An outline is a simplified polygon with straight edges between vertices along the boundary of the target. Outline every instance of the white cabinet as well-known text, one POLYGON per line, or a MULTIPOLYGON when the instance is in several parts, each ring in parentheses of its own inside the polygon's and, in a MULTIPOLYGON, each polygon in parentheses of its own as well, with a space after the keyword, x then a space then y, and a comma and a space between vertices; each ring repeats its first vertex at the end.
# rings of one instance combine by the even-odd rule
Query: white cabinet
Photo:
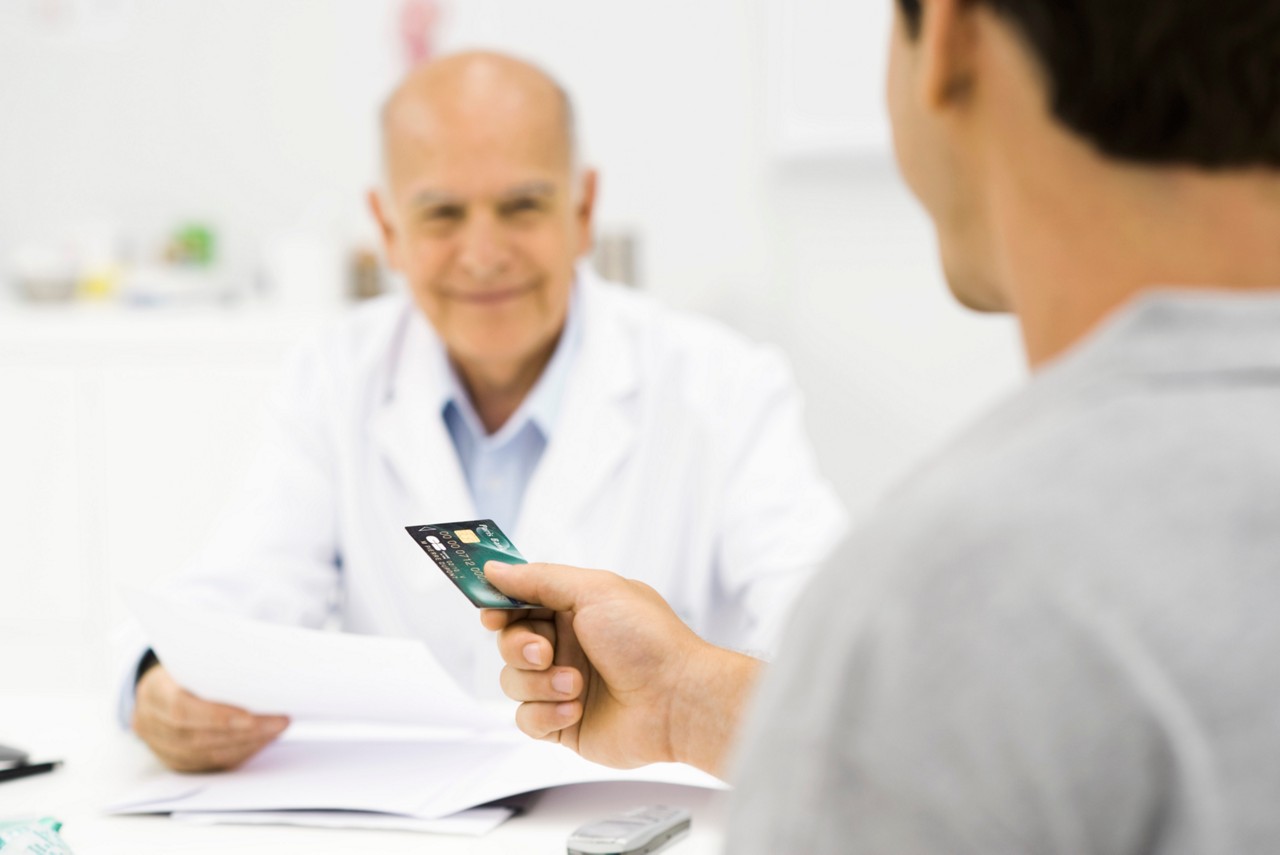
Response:
POLYGON ((201 543, 239 483, 257 443, 264 401, 286 350, 312 326, 309 322, 229 313, 191 316, 124 312, 38 311, 0 307, 0 671, 9 690, 34 692, 105 688, 109 632, 124 616, 116 591, 121 585, 146 583, 180 566, 201 543))
POLYGON ((73 371, 63 367, 30 368, 0 363, 0 462, 0 578, 0 621, 6 631, 55 632, 74 627, 88 615, 87 575, 82 572, 88 552, 81 536, 89 522, 88 494, 80 472, 81 440, 77 426, 85 415, 85 390, 73 371))

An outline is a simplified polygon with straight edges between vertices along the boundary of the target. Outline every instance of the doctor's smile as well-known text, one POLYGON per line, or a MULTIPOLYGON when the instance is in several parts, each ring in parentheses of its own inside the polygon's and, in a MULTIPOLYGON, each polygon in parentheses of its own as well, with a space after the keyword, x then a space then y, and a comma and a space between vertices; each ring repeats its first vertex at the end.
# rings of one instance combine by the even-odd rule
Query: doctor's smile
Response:
POLYGON ((534 294, 543 288, 543 282, 533 282, 525 285, 505 288, 482 289, 439 288, 434 290, 434 294, 443 300, 480 307, 496 307, 505 305, 534 294))

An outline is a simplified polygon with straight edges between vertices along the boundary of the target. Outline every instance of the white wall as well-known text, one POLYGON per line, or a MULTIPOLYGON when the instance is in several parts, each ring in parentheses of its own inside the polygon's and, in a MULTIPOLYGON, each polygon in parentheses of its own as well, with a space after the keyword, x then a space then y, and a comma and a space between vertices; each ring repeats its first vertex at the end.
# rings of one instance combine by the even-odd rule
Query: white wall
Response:
MULTIPOLYGON (((57 37, 32 23, 34 2, 0 3, 0 111, 7 129, 0 136, 0 247, 58 235, 76 224, 108 223, 130 233, 157 236, 182 218, 203 217, 216 222, 237 267, 246 275, 259 243, 291 230, 319 230, 332 237, 371 235, 362 194, 376 173, 375 107, 401 71, 394 31, 396 0, 134 0, 96 0, 133 9, 125 35, 102 39, 57 37)), ((758 58, 763 35, 754 3, 737 1, 619 3, 584 0, 454 0, 446 21, 444 47, 502 46, 539 61, 564 79, 579 103, 589 157, 604 169, 601 216, 604 227, 633 227, 643 240, 646 279, 657 288, 688 304, 741 283, 759 287, 769 254, 760 173, 764 163, 764 71, 758 58)))
POLYGON ((0 244, 11 247, 20 241, 57 239, 84 224, 106 224, 131 235, 154 241, 176 223, 192 217, 216 222, 238 271, 249 269, 257 240, 351 208, 361 167, 352 165, 353 135, 344 129, 367 120, 339 99, 336 20, 319 4, 289 0, 217 2, 140 0, 117 5, 133 9, 123 36, 98 38, 48 30, 33 23, 35 2, 0 3, 0 109, 6 128, 0 139, 0 244))
MULTIPOLYGON (((939 274, 932 226, 895 175, 887 155, 848 162, 793 164, 773 170, 770 204, 783 275, 768 291, 778 308, 771 317, 785 319, 785 333, 778 337, 792 357, 809 404, 810 425, 824 466, 857 516, 871 509, 882 493, 955 432, 1018 385, 1025 375, 1016 325, 1006 316, 980 316, 963 309, 951 298, 939 274)), ((739 324, 766 338, 773 320, 742 319, 739 324)))

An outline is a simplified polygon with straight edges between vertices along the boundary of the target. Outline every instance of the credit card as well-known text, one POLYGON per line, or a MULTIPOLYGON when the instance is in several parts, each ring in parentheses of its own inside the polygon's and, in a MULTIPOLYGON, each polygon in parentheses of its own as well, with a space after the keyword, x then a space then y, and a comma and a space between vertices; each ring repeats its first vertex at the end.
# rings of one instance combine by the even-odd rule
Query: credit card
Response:
POLYGON ((488 561, 498 561, 509 564, 524 564, 528 563, 506 536, 492 520, 474 520, 405 527, 407 532, 439 568, 477 608, 508 609, 527 608, 530 604, 508 597, 492 585, 484 576, 483 568, 488 561))

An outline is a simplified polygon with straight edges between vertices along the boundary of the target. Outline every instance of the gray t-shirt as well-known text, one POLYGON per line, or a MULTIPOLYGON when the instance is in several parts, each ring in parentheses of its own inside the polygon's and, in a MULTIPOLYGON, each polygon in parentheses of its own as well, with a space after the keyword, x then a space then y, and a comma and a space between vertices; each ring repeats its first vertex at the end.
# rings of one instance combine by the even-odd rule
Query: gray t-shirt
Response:
POLYGON ((764 680, 744 741, 727 851, 737 855, 1093 853, 1280 853, 1280 292, 1245 297, 1179 293, 1148 296, 1123 312, 955 443, 900 490, 814 582, 797 607, 777 660, 764 680))

